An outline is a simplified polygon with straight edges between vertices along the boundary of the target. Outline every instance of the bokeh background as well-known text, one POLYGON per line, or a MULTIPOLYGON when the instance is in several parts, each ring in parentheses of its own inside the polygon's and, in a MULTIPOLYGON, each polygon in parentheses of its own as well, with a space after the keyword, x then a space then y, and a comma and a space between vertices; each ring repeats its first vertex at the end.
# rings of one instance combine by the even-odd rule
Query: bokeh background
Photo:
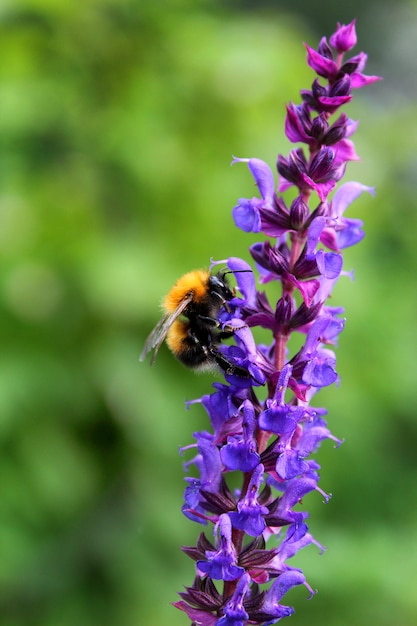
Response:
POLYGON ((192 442, 192 431, 208 427, 205 412, 197 405, 186 412, 183 401, 210 392, 213 375, 195 375, 181 367, 163 347, 154 368, 137 361, 144 339, 159 317, 159 301, 178 276, 191 269, 234 255, 249 259, 247 247, 256 239, 235 230, 230 213, 238 197, 253 195, 253 182, 245 166, 229 167, 232 154, 259 157, 274 165, 277 153, 291 149, 283 133, 285 102, 299 100, 299 90, 310 86, 314 73, 305 64, 304 40, 314 47, 340 23, 357 17, 358 47, 370 53, 367 73, 383 75, 385 80, 358 92, 346 112, 361 122, 354 142, 363 161, 349 165, 346 180, 358 180, 377 189, 376 199, 362 196, 349 213, 364 220, 367 235, 362 244, 346 253, 346 269, 355 268, 355 281, 341 280, 332 302, 345 306, 348 322, 337 349, 341 387, 323 391, 317 399, 329 409, 329 426, 346 443, 336 451, 328 441, 317 455, 322 468, 321 487, 334 495, 326 506, 317 493, 305 498, 313 534, 329 548, 323 556, 311 545, 295 558, 319 593, 309 602, 305 588, 292 591, 285 600, 296 608, 291 625, 414 626, 417 622, 417 564, 416 279, 417 11, 416 2, 349 1, 349 9, 330 1, 101 0, 0 0, 0 623, 4 626, 182 626, 189 620, 169 604, 193 578, 193 565, 178 548, 194 543, 201 529, 180 514, 184 481, 178 446, 192 442))

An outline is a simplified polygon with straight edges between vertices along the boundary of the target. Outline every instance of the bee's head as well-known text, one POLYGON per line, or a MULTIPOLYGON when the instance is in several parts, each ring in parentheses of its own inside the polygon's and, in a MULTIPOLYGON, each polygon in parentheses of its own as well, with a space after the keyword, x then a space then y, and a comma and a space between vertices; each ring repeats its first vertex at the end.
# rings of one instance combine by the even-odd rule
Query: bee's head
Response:
POLYGON ((235 289, 230 287, 228 283, 227 274, 234 274, 240 272, 245 272, 253 270, 241 269, 243 270, 222 270, 215 274, 210 275, 208 283, 208 289, 211 295, 219 299, 224 304, 226 311, 230 312, 227 302, 231 300, 235 297, 235 289))
POLYGON ((216 274, 210 275, 208 283, 210 293, 217 296, 224 301, 231 300, 234 296, 234 294, 228 283, 226 275, 229 272, 221 271, 216 274))

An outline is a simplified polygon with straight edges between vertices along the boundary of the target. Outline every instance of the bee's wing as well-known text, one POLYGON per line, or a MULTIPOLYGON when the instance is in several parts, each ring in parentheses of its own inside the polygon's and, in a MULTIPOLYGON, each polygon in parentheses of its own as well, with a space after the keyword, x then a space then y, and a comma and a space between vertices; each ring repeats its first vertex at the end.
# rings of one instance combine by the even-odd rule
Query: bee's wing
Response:
POLYGON ((163 316, 147 338, 143 349, 138 360, 143 361, 151 350, 155 350, 151 360, 151 365, 154 363, 157 353, 167 334, 170 328, 175 321, 182 313, 191 301, 192 299, 192 294, 182 300, 174 312, 163 316))

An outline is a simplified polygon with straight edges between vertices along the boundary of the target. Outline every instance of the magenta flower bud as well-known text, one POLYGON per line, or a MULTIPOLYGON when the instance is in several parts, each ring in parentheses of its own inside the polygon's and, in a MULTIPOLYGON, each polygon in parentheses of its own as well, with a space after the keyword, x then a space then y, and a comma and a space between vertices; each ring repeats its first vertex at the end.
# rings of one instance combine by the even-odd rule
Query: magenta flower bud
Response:
POLYGON ((299 195, 293 201, 290 208, 290 222, 292 229, 297 230, 303 226, 310 214, 309 207, 299 195))
POLYGON ((330 43, 333 48, 339 53, 344 53, 350 50, 356 45, 357 41, 356 32, 355 28, 356 20, 353 20, 350 24, 346 25, 338 23, 336 32, 330 37, 330 43))
POLYGON ((290 141, 294 143, 301 142, 308 143, 310 138, 311 120, 307 117, 306 112, 309 108, 301 106, 297 106, 291 103, 287 106, 287 113, 285 121, 285 133, 290 141))
POLYGON ((322 46, 320 51, 317 51, 305 44, 307 52, 307 61, 309 66, 320 76, 332 82, 336 77, 339 71, 337 65, 331 56, 327 55, 327 46, 322 54, 323 46, 322 46))

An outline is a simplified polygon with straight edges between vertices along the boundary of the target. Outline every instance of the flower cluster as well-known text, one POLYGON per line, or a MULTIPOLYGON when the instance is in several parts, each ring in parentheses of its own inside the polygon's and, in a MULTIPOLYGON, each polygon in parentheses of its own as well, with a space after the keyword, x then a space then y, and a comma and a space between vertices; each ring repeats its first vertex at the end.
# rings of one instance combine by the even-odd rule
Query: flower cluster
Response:
POLYGON ((213 541, 202 532, 196 546, 182 548, 196 563, 196 577, 192 586, 185 589, 175 607, 185 612, 195 626, 242 626, 246 624, 272 624, 293 613, 293 609, 280 603, 287 590, 301 583, 313 594, 301 570, 288 566, 288 560, 299 550, 312 542, 322 549, 309 532, 306 522, 308 514, 296 507, 307 493, 317 491, 327 501, 329 496, 318 487, 319 465, 311 456, 323 440, 332 439, 338 446, 341 442, 331 434, 324 419, 326 409, 310 406, 315 392, 338 381, 333 348, 344 326, 343 309, 325 303, 343 269, 342 250, 359 242, 364 235, 361 220, 344 217, 345 210, 360 193, 374 190, 352 181, 335 188, 344 173, 348 161, 358 158, 350 138, 358 125, 343 113, 333 119, 335 113, 352 99, 352 90, 374 82, 379 77, 362 74, 367 57, 363 52, 346 60, 343 55, 356 45, 355 23, 339 26, 328 42, 324 37, 316 50, 306 46, 308 63, 318 76, 310 89, 301 91, 302 104, 288 104, 284 130, 290 142, 306 145, 292 150, 288 156, 277 156, 278 192, 272 170, 262 160, 235 158, 233 162, 247 163, 261 197, 241 198, 232 213, 237 227, 247 232, 259 232, 269 237, 249 248, 263 284, 277 280, 281 286, 278 302, 271 304, 266 294, 257 290, 251 265, 235 257, 225 261, 235 276, 239 291, 220 320, 235 329, 235 344, 220 347, 229 361, 248 371, 247 377, 225 372, 225 383, 214 383, 214 392, 199 399, 209 417, 212 431, 195 432, 197 454, 186 466, 198 468, 199 478, 188 477, 183 512, 191 520, 214 527, 213 541), (306 336, 303 346, 292 356, 287 343, 294 330, 306 336), (251 331, 256 326, 272 332, 271 344, 256 344, 251 331), (288 207, 281 193, 293 186, 295 198, 288 207), (232 489, 229 478, 241 475, 240 488, 232 489), (266 548, 266 539, 271 538, 272 547, 266 548))

